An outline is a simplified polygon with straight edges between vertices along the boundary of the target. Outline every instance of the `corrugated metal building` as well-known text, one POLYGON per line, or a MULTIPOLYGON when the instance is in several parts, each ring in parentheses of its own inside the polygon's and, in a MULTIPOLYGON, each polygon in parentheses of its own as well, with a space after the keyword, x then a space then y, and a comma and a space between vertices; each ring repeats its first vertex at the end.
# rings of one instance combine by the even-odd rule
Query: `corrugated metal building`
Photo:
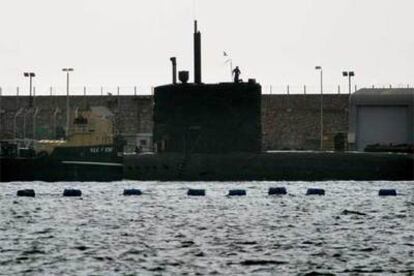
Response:
POLYGON ((362 151, 369 145, 379 144, 380 145, 389 145, 414 144, 414 89, 407 88, 403 89, 362 89, 353 94, 350 98, 350 111, 348 141, 352 150, 362 151))

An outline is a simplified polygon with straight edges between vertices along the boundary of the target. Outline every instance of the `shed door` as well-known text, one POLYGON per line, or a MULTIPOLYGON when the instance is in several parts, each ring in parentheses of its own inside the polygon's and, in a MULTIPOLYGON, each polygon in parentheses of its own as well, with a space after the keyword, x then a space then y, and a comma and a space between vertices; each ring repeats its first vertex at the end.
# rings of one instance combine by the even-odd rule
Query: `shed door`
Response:
POLYGON ((404 144, 408 143, 408 108, 405 106, 362 106, 358 108, 358 121, 357 140, 358 150, 362 151, 367 145, 374 144, 404 144))

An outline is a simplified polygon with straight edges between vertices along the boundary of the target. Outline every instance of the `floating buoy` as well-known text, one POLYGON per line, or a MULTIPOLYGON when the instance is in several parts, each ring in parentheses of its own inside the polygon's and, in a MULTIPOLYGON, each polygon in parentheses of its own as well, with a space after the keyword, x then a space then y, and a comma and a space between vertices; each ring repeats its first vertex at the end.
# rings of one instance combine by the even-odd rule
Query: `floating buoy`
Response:
POLYGON ((20 197, 35 197, 35 191, 32 189, 26 189, 22 190, 18 190, 17 192, 17 196, 20 197))
POLYGON ((307 191, 306 195, 325 195, 325 191, 324 189, 316 188, 309 188, 307 191))
POLYGON ((190 189, 187 191, 187 195, 190 196, 205 196, 206 194, 205 190, 203 189, 190 189))
POLYGON ((379 192, 379 196, 397 196, 397 191, 394 189, 380 189, 379 192))
POLYGON ((82 194, 81 190, 75 189, 65 189, 63 193, 63 196, 66 197, 80 197, 82 194))
POLYGON ((342 213, 342 215, 356 215, 365 216, 368 214, 360 212, 359 211, 355 211, 347 210, 345 209, 342 213))
POLYGON ((230 190, 228 194, 228 196, 246 196, 246 190, 237 189, 235 190, 230 190))
POLYGON ((125 196, 141 195, 142 195, 142 191, 138 189, 124 189, 123 194, 125 196))
POLYGON ((274 188, 269 188, 268 194, 271 195, 283 195, 287 194, 287 189, 284 187, 272 187, 274 188))

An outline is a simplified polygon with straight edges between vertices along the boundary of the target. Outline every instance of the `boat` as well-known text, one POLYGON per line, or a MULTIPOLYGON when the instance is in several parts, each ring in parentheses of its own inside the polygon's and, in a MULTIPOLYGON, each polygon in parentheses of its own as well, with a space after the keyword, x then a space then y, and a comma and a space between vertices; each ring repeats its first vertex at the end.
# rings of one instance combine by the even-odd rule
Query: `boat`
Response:
POLYGON ((114 133, 112 115, 105 107, 95 106, 77 111, 66 139, 56 140, 16 140, 1 141, 0 162, 1 171, 0 176, 0 182, 21 181, 111 181, 122 179, 122 151, 123 143, 114 133))

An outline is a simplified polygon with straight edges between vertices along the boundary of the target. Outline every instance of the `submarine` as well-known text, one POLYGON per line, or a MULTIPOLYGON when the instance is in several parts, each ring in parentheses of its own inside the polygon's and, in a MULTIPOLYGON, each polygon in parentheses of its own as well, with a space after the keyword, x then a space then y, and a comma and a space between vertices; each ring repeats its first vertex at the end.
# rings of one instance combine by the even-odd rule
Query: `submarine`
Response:
POLYGON ((202 66, 201 33, 195 20, 194 25, 194 83, 189 83, 189 71, 180 71, 177 78, 177 57, 171 57, 172 69, 172 84, 158 86, 154 89, 153 116, 153 131, 154 153, 139 153, 123 156, 123 178, 130 180, 191 181, 312 181, 335 180, 414 180, 414 160, 411 154, 401 154, 353 152, 320 152, 289 151, 263 152, 261 148, 262 143, 261 102, 261 85, 253 78, 244 82, 235 77, 235 81, 210 84, 202 82, 202 66))

